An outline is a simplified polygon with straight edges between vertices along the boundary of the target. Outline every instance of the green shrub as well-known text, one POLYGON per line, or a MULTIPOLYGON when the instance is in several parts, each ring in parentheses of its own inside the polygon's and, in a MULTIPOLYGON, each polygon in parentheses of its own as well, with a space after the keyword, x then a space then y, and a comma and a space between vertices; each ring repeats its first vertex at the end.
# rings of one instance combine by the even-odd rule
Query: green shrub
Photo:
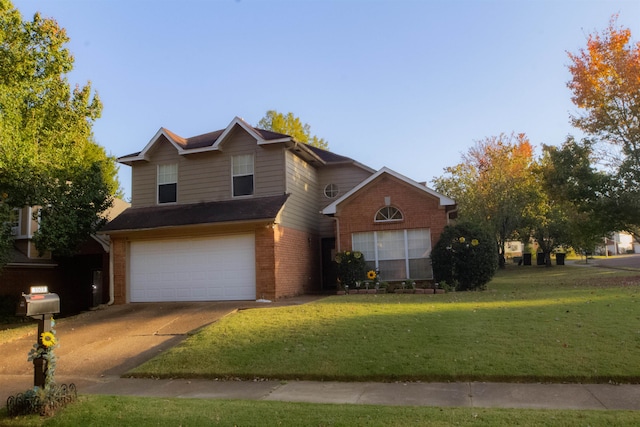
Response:
POLYGON ((494 274, 498 265, 498 253, 495 239, 488 233, 479 227, 472 224, 460 224, 445 227, 440 239, 432 250, 431 257, 435 282, 445 282, 459 291, 468 290, 483 290, 494 274))
POLYGON ((367 276, 367 266, 363 254, 358 251, 346 251, 336 254, 335 259, 334 259, 337 265, 337 274, 340 284, 343 289, 354 289, 356 286, 356 282, 363 282, 367 276))

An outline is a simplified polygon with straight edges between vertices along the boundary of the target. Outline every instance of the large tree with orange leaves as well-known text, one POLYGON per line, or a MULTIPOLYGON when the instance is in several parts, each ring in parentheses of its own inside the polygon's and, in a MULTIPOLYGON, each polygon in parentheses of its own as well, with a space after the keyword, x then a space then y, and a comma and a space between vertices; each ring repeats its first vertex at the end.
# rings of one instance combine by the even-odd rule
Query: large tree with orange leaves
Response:
POLYGON ((435 189, 455 199, 458 203, 460 219, 481 225, 495 235, 502 266, 504 261, 505 243, 509 240, 515 238, 516 231, 526 227, 527 219, 532 217, 540 200, 541 188, 534 175, 535 162, 532 147, 525 134, 502 134, 476 142, 462 158, 462 162, 455 166, 445 168, 445 176, 434 179, 435 189))
POLYGON ((633 42, 630 29, 617 26, 617 16, 613 15, 606 30, 589 35, 586 48, 580 49, 576 54, 568 53, 571 62, 568 67, 573 78, 567 83, 573 94, 572 101, 581 109, 581 113, 572 117, 573 124, 608 147, 605 151, 607 155, 606 164, 610 169, 616 185, 611 200, 613 210, 628 212, 626 220, 628 230, 640 225, 640 42, 633 42))
POLYGON ((597 32, 588 36, 587 47, 579 50, 578 54, 568 53, 571 62, 568 67, 573 78, 567 83, 573 94, 572 100, 576 106, 583 110, 583 114, 572 117, 575 126, 590 134, 619 145, 625 155, 632 155, 639 164, 637 153, 640 146, 640 42, 634 43, 631 39, 631 30, 617 27, 617 16, 613 16, 608 28, 601 33, 597 32))

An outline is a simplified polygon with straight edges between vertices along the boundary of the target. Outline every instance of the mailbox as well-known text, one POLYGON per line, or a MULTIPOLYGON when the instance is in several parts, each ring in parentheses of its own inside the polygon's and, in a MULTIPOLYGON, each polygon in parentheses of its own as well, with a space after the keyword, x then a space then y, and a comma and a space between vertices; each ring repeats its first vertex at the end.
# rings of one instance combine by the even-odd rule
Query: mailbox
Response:
POLYGON ((60 303, 59 296, 54 293, 39 293, 25 294, 23 293, 21 297, 16 311, 16 315, 21 316, 35 316, 51 314, 55 314, 60 312, 60 303))

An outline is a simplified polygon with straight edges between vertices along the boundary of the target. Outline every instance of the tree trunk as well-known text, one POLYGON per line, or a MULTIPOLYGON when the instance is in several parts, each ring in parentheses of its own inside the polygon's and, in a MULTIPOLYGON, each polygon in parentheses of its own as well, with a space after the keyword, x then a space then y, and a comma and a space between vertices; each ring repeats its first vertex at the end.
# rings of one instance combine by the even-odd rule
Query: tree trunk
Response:
POLYGON ((504 241, 502 241, 498 243, 499 264, 499 268, 501 269, 505 269, 506 267, 506 261, 504 253, 505 253, 505 245, 504 241))

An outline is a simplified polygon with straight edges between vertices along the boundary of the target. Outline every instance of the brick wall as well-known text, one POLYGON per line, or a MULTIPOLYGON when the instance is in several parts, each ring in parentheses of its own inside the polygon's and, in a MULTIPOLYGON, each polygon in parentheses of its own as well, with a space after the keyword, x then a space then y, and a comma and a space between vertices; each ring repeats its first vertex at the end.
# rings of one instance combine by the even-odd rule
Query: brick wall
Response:
POLYGON ((256 296, 258 299, 262 298, 272 300, 276 298, 276 278, 274 266, 275 256, 274 229, 270 226, 257 228, 255 232, 255 251, 256 273, 256 296))
POLYGON ((321 277, 320 268, 320 241, 317 235, 298 230, 279 226, 274 229, 275 250, 276 298, 288 297, 313 292, 319 290, 321 277))
POLYGON ((390 175, 384 174, 361 190, 349 200, 339 206, 336 215, 339 219, 340 247, 342 251, 351 249, 351 234, 355 232, 377 231, 420 228, 429 228, 431 232, 432 245, 435 245, 447 223, 447 214, 445 208, 440 206, 438 198, 422 191, 390 175), (385 205, 385 197, 390 197, 390 205, 400 209, 404 217, 403 221, 384 223, 375 223, 374 218, 377 211, 385 205))
POLYGON ((126 297, 126 282, 127 272, 126 274, 127 242, 125 239, 119 239, 112 236, 111 239, 111 244, 113 268, 114 303, 115 304, 123 304, 127 302, 126 297))

